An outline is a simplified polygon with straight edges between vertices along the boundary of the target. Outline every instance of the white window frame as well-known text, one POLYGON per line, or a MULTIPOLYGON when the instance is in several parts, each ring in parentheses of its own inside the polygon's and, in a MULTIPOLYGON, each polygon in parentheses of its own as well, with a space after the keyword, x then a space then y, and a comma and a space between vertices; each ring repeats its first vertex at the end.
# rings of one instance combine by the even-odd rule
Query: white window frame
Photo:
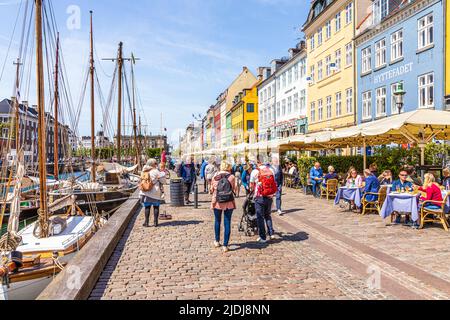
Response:
POLYGON ((375 68, 380 68, 386 65, 387 61, 386 63, 386 38, 384 38, 375 43, 375 68))
POLYGON ((396 95, 395 97, 394 93, 397 87, 397 83, 392 83, 390 87, 391 87, 391 115, 394 115, 399 113, 399 111, 397 107, 396 99, 396 95))
POLYGON ((310 107, 310 115, 311 119, 310 120, 311 122, 315 122, 317 120, 315 119, 316 113, 315 102, 311 102, 310 107))
POLYGON ((353 46, 351 42, 346 45, 346 66, 351 66, 353 63, 353 46))
POLYGON ((306 91, 304 88, 300 93, 300 99, 299 103, 300 107, 300 111, 299 109, 300 114, 306 114, 305 110, 306 108, 306 91))
POLYGON ((322 80, 323 78, 323 63, 321 59, 320 61, 318 61, 317 65, 318 77, 318 81, 322 80))
POLYGON ((418 49, 420 50, 428 47, 433 45, 434 43, 434 20, 433 13, 431 13, 423 17, 418 20, 418 49), (430 20, 431 17, 431 22, 430 20))
POLYGON ((292 68, 290 68, 287 72, 288 76, 287 75, 288 79, 287 81, 289 86, 290 84, 291 86, 293 77, 292 71, 293 73, 292 68))
POLYGON ((322 121, 323 119, 323 101, 324 100, 320 99, 318 101, 318 121, 322 121))
POLYGON ((391 34, 391 49, 390 53, 391 59, 390 61, 393 62, 403 58, 403 29, 401 29, 391 34))
POLYGON ((310 51, 313 51, 315 48, 315 34, 313 34, 310 39, 310 51))
POLYGON ((367 120, 372 118, 372 93, 369 89, 369 91, 363 92, 362 95, 362 118, 363 120, 367 120))
POLYGON ((347 89, 346 90, 346 108, 347 114, 349 114, 353 113, 353 88, 349 88, 347 89))
POLYGON ((335 31, 336 33, 340 31, 341 29, 341 12, 338 12, 335 17, 335 31))
POLYGON ((330 76, 331 74, 331 55, 328 55, 325 59, 326 73, 326 77, 330 76))
POLYGON ((316 66, 312 65, 310 67, 310 76, 313 83, 315 80, 315 67, 316 66))
POLYGON ((332 96, 327 96, 326 101, 326 117, 327 119, 331 119, 332 117, 332 96))
POLYGON ((337 92, 335 95, 336 111, 336 117, 338 117, 342 115, 342 94, 341 92, 337 92))
POLYGON ((283 118, 286 114, 286 99, 283 99, 282 102, 282 116, 283 118))
POLYGON ((361 73, 364 74, 369 72, 372 70, 371 61, 371 46, 369 46, 361 50, 361 73))
POLYGON ((386 116, 387 110, 387 88, 384 86, 376 89, 376 117, 379 117, 386 116))
POLYGON ((281 103, 279 102, 277 102, 276 107, 276 111, 277 117, 280 117, 281 115, 281 103))
POLYGON ((346 25, 350 24, 352 22, 353 18, 353 2, 351 2, 345 7, 346 15, 346 25))
POLYGON ((341 57, 341 49, 339 49, 335 51, 335 59, 336 71, 340 71, 341 69, 342 58, 341 57))
POLYGON ((317 32, 318 36, 317 46, 319 47, 323 42, 323 29, 324 28, 320 27, 317 32))
POLYGON ((326 37, 327 41, 331 36, 332 32, 331 24, 331 20, 330 20, 326 23, 325 27, 326 33, 326 37))
POLYGON ((288 96, 287 103, 287 115, 291 115, 292 111, 292 96, 290 96, 289 98, 288 96))
POLYGON ((435 99, 434 82, 435 81, 434 72, 429 72, 431 73, 424 74, 418 77, 418 104, 419 108, 434 108, 435 103, 435 99), (432 81, 430 83, 430 77, 432 81), (422 80, 424 80, 423 82, 422 84, 422 80))
POLYGON ((299 65, 297 64, 295 64, 293 68, 294 81, 297 81, 299 78, 299 65))
POLYGON ((299 111, 299 94, 297 93, 295 93, 293 97, 293 109, 294 113, 299 111))

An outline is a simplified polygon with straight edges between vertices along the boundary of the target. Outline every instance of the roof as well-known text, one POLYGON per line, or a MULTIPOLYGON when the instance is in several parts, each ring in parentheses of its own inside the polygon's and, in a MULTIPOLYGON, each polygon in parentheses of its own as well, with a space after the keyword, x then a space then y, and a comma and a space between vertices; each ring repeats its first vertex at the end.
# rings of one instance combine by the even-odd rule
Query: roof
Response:
POLYGON ((336 1, 334 0, 313 0, 311 4, 310 10, 306 21, 303 26, 303 30, 304 29, 308 26, 314 21, 324 12, 336 1))
MULTIPOLYGON (((5 114, 12 113, 13 100, 5 99, 1 101, 0 102, 0 112, 1 114, 5 114)), ((27 115, 31 117, 37 117, 38 113, 35 107, 25 106, 24 104, 20 104, 19 107, 20 113, 24 115, 27 115)))

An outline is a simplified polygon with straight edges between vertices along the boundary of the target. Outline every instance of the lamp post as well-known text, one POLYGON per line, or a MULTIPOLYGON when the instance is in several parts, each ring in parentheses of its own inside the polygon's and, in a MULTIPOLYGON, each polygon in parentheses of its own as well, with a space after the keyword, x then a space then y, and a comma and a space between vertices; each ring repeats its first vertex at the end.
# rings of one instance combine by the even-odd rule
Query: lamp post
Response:
POLYGON ((404 97, 406 93, 406 91, 404 91, 404 86, 403 82, 398 82, 395 89, 394 93, 393 93, 395 98, 396 106, 398 110, 398 113, 401 114, 401 112, 404 106, 404 97))

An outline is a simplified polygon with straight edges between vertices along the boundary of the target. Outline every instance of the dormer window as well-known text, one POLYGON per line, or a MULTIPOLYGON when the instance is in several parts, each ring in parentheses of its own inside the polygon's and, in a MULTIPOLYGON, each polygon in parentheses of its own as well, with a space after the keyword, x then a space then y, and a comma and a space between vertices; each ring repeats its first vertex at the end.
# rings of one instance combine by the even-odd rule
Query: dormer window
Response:
POLYGON ((376 24, 380 23, 388 14, 389 10, 389 4, 388 0, 375 0, 373 3, 373 23, 376 24))

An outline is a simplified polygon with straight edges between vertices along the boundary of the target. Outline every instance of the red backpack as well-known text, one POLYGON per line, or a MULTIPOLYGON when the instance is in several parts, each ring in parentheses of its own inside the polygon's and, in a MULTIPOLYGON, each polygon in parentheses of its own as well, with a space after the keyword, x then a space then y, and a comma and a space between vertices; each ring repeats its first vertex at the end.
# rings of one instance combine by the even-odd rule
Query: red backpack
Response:
POLYGON ((258 169, 259 173, 260 191, 262 196, 266 197, 275 195, 276 194, 278 190, 274 174, 270 168, 265 168, 263 169, 258 169))

